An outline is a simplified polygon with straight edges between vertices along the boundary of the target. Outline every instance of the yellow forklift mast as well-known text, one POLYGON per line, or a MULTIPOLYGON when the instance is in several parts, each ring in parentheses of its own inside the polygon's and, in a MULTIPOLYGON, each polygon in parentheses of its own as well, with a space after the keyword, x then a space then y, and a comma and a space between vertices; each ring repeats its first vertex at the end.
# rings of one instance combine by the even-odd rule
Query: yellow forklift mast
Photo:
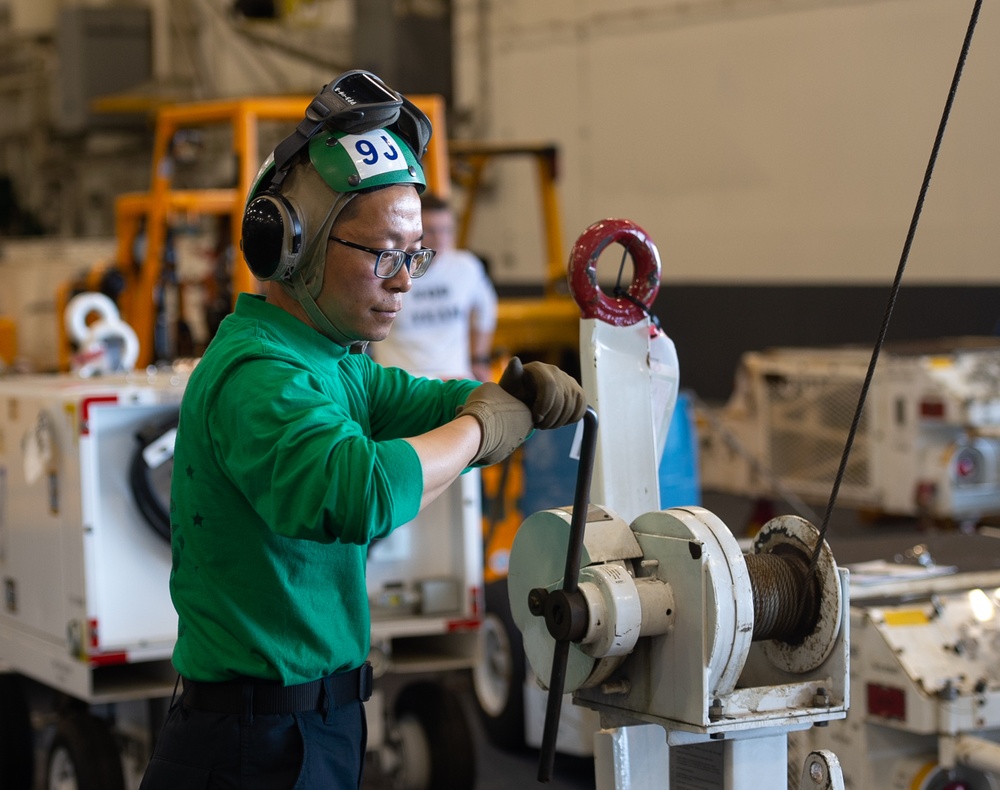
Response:
POLYGON ((579 308, 568 294, 567 277, 567 258, 563 247, 561 218, 557 185, 558 149, 555 144, 546 142, 514 144, 503 142, 452 140, 449 144, 452 181, 465 191, 465 202, 459 217, 458 247, 468 248, 477 200, 482 189, 485 171, 490 164, 501 159, 528 158, 534 161, 539 192, 544 248, 545 273, 542 297, 504 298, 499 300, 497 325, 493 346, 502 354, 537 352, 548 354, 566 348, 576 351, 578 346, 579 308))

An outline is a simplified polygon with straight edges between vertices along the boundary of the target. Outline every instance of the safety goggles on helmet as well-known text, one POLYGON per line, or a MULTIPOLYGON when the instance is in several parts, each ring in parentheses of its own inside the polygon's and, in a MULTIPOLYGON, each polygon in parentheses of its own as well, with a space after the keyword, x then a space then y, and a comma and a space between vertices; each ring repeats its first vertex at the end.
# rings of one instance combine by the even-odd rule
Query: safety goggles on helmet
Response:
POLYGON ((422 248, 409 253, 400 249, 376 249, 345 240, 335 236, 329 236, 330 240, 352 248, 372 254, 376 256, 374 271, 377 278, 384 279, 392 279, 405 264, 411 278, 419 278, 426 272, 435 254, 435 250, 428 248, 422 248))
POLYGON ((324 87, 311 101, 302 120, 294 132, 276 147, 274 153, 275 169, 274 186, 279 186, 295 155, 322 131, 361 134, 378 129, 389 129, 405 142, 417 159, 421 158, 425 152, 431 136, 432 127, 426 115, 408 100, 370 71, 354 70, 345 73, 324 87))

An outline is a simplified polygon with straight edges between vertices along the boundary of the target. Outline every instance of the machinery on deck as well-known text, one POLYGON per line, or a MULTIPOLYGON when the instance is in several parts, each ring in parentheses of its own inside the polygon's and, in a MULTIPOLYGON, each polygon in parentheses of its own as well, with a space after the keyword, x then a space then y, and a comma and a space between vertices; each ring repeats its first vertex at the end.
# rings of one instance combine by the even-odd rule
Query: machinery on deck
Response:
MULTIPOLYGON (((549 778, 562 692, 571 691, 575 703, 598 711, 604 729, 596 735, 597 786, 602 790, 634 788, 785 788, 787 784, 787 734, 844 717, 848 708, 850 651, 847 578, 823 543, 810 573, 808 569, 819 532, 797 516, 769 521, 746 555, 721 519, 699 506, 658 510, 654 419, 650 409, 653 374, 649 361, 650 326, 643 305, 650 304, 659 282, 659 257, 645 233, 631 222, 605 220, 580 237, 571 257, 571 286, 582 313, 580 344, 584 385, 592 408, 585 420, 577 492, 572 507, 541 511, 523 522, 512 548, 509 577, 510 605, 532 667, 550 691, 539 779, 549 778), (601 251, 613 241, 625 247, 633 258, 635 273, 627 298, 608 299, 597 286, 596 264, 601 251), (591 505, 590 464, 594 469, 591 505)), ((799 788, 843 787, 839 764, 833 752, 819 750, 806 757, 799 788)))
MULTIPOLYGON (((790 738, 790 755, 799 755, 813 748, 835 748, 844 765, 845 786, 850 789, 889 788, 896 790, 997 790, 1000 786, 1000 571, 963 572, 944 576, 922 575, 917 567, 908 579, 865 583, 861 575, 852 576, 851 630, 853 643, 851 671, 851 709, 848 717, 825 728, 794 733, 790 738)), ((991 545, 980 547, 981 551, 996 551, 991 545)))
MULTIPOLYGON (((971 337, 886 347, 872 381, 867 408, 863 412, 840 494, 840 503, 883 513, 973 523, 983 517, 1000 514, 1000 338, 971 337)), ((869 352, 858 347, 836 348, 780 348, 745 354, 738 370, 734 394, 723 408, 706 410, 700 422, 702 482, 707 489, 754 497, 774 497, 788 493, 810 502, 824 504, 865 375, 869 352)))

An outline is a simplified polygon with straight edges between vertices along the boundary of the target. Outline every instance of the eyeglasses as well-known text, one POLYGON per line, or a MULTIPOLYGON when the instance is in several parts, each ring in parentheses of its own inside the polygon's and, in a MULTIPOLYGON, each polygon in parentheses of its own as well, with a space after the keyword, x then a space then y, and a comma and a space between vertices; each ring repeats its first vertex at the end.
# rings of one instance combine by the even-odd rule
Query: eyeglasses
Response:
POLYGON ((435 254, 435 250, 428 248, 422 248, 410 253, 399 249, 376 249, 354 243, 331 235, 328 240, 337 242, 352 248, 370 253, 376 256, 374 272, 377 277, 383 279, 392 279, 405 264, 411 278, 418 278, 425 274, 435 254))

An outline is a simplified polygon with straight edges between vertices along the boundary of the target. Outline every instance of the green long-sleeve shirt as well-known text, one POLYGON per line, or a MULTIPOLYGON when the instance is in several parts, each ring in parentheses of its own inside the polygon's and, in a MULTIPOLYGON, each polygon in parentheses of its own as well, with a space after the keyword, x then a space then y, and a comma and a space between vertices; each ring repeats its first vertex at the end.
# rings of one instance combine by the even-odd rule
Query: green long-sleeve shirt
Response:
POLYGON ((477 382, 416 379, 401 370, 377 366, 365 355, 351 353, 261 297, 243 294, 192 374, 183 399, 175 449, 171 511, 173 567, 169 586, 180 624, 173 662, 183 677, 213 682, 244 675, 295 684, 360 665, 368 655, 370 622, 365 582, 366 544, 416 517, 423 489, 422 469, 414 449, 402 438, 418 435, 449 421, 477 382))

